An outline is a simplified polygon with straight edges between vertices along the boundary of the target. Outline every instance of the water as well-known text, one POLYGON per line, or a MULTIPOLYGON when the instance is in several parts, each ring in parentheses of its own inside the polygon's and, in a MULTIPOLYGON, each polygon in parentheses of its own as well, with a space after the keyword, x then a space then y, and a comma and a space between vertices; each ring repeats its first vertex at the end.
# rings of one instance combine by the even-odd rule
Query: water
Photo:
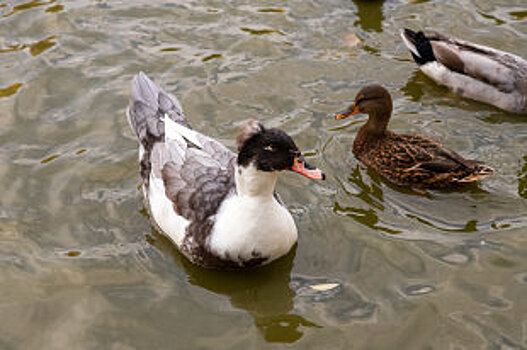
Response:
POLYGON ((479 348, 512 349, 527 348, 527 119, 456 97, 418 72, 397 34, 401 26, 433 28, 527 57, 527 9, 524 1, 340 1, 169 1, 152 4, 147 1, 0 1, 0 192, 2 196, 0 207, 0 349, 142 349, 146 348, 257 349, 288 344, 296 348, 443 349, 479 348), (139 190, 137 145, 124 117, 131 77, 142 69, 156 81, 180 98, 192 126, 233 148, 238 124, 251 117, 290 132, 312 162, 326 171, 328 181, 317 184, 290 173, 280 177, 279 190, 295 217, 300 233, 297 249, 282 260, 260 270, 237 274, 205 271, 187 263, 167 241, 150 227, 139 190), (424 132, 466 156, 482 159, 498 171, 479 185, 456 192, 431 192, 425 196, 392 186, 360 167, 349 148, 365 117, 336 122, 329 115, 347 105, 361 86, 373 81, 383 83, 393 93, 395 113, 390 127, 399 132, 424 132))

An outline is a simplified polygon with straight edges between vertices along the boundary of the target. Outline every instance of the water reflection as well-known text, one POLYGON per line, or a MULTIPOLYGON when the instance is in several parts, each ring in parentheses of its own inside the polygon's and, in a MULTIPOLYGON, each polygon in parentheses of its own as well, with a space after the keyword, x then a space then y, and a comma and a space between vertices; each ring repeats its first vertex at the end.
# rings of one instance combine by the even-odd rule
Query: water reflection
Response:
POLYGON ((439 95, 439 90, 445 91, 446 88, 441 87, 430 79, 420 71, 417 69, 408 80, 405 86, 401 88, 401 90, 407 98, 414 102, 419 102, 424 95, 439 95))
POLYGON ((523 167, 519 170, 518 175, 518 192, 519 196, 523 198, 527 198, 527 156, 523 156, 523 163, 524 161, 523 167))
POLYGON ((367 31, 371 31, 382 32, 382 22, 384 19, 382 8, 384 0, 353 0, 353 2, 357 7, 357 12, 358 20, 354 22, 354 26, 359 25, 363 30, 367 31))
POLYGON ((336 200, 334 204, 333 211, 350 217, 359 223, 373 229, 383 231, 392 234, 400 233, 401 231, 391 229, 379 224, 379 218, 375 209, 382 211, 384 210, 383 197, 383 193, 380 184, 381 178, 375 173, 368 171, 371 175, 370 178, 372 181, 371 185, 364 182, 360 167, 357 165, 348 178, 348 182, 353 187, 346 189, 346 185, 342 186, 349 196, 358 198, 363 202, 367 204, 368 208, 357 207, 353 206, 343 206, 336 200))
POLYGON ((192 284, 216 293, 229 297, 233 307, 247 311, 252 317, 257 328, 267 342, 292 343, 301 339, 304 334, 303 328, 322 327, 293 312, 295 292, 290 287, 290 277, 297 246, 286 256, 266 266, 251 270, 234 272, 203 269, 193 264, 180 254, 170 241, 162 235, 153 231, 153 240, 148 240, 158 248, 171 254, 179 265, 183 268, 188 276, 188 281, 192 284))

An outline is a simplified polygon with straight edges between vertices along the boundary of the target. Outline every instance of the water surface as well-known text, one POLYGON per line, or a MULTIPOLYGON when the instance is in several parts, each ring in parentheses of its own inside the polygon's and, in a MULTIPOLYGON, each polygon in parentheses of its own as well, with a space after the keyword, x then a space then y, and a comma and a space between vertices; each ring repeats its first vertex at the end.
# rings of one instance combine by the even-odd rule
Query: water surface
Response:
POLYGON ((477 348, 510 350, 527 346, 527 118, 457 97, 419 73, 397 34, 402 26, 432 28, 527 57, 527 8, 522 0, 384 1, 180 1, 37 1, 0 1, 0 274, 0 349, 142 349, 146 348, 257 349, 291 344, 294 348, 445 349, 477 348), (316 184, 293 174, 282 175, 278 188, 293 214, 300 232, 298 247, 285 258, 265 268, 241 274, 210 272, 191 265, 149 224, 139 189, 137 144, 124 117, 131 77, 142 70, 180 99, 193 128, 217 138, 233 149, 237 126, 249 117, 290 132, 314 164, 326 170, 328 181, 316 184), (390 128, 402 132, 421 132, 437 138, 465 156, 482 159, 498 171, 480 184, 455 192, 431 192, 424 196, 390 185, 358 165, 349 148, 365 117, 337 122, 329 116, 347 105, 362 85, 377 81, 391 90, 394 100, 394 116, 390 128))

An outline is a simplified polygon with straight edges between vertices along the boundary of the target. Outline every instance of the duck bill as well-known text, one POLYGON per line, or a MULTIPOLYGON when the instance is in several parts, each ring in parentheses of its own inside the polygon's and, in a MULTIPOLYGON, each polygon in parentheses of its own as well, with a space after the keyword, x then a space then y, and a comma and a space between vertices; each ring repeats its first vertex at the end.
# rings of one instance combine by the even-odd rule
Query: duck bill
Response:
POLYGON ((344 119, 350 116, 357 114, 361 113, 360 112, 355 103, 352 106, 345 110, 337 113, 335 115, 335 119, 338 120, 344 119))
POLYGON ((294 172, 298 173, 310 179, 315 180, 324 180, 325 178, 325 174, 319 169, 311 166, 306 162, 298 157, 294 157, 294 163, 290 170, 294 172))

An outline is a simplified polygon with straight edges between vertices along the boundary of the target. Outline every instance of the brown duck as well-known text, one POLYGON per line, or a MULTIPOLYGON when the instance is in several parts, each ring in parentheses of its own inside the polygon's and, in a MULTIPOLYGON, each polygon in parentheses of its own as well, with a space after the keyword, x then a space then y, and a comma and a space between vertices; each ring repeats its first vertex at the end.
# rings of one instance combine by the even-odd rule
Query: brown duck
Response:
POLYGON ((392 101, 389 92, 380 85, 374 84, 362 88, 357 95, 353 104, 346 110, 336 114, 335 118, 339 120, 355 114, 364 113, 369 115, 368 121, 359 131, 354 141, 353 150, 355 157, 368 167, 378 172, 381 176, 398 185, 410 186, 414 188, 446 188, 478 180, 493 173, 493 169, 476 160, 467 160, 457 153, 444 147, 437 140, 416 134, 396 134, 387 129, 392 111, 392 101))

